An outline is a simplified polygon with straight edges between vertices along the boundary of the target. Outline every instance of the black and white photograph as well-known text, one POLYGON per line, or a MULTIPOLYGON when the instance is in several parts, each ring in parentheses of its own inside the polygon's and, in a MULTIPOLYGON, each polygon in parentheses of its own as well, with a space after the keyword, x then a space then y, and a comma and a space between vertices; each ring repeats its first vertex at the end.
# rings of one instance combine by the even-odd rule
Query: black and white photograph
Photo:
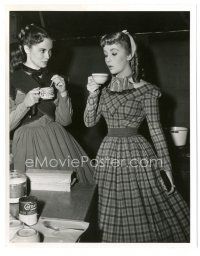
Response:
POLYGON ((7 234, 6 241, 7 245, 16 248, 20 245, 31 246, 58 246, 72 244, 93 246, 150 244, 188 246, 193 244, 191 223, 195 223, 192 198, 191 193, 197 184, 192 184, 197 174, 191 146, 195 122, 191 123, 192 87, 195 91, 196 84, 191 85, 192 76, 197 74, 192 71, 191 53, 193 14, 190 8, 163 8, 135 9, 87 8, 47 7, 37 5, 37 8, 13 6, 7 8, 7 77, 6 81, 7 93, 7 145, 6 172, 7 178, 6 195, 7 234))

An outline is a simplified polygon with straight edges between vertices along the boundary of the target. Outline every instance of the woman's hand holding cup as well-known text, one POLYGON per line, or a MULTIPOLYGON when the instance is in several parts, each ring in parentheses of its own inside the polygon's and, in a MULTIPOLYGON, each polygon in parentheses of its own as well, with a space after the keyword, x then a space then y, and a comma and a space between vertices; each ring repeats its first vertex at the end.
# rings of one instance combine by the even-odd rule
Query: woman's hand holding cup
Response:
POLYGON ((40 96, 40 88, 38 87, 39 88, 35 88, 27 93, 24 100, 24 103, 27 108, 31 107, 37 103, 39 102, 40 96))
POLYGON ((90 93, 94 93, 95 91, 99 89, 100 85, 100 84, 95 83, 95 82, 92 76, 89 76, 88 78, 87 89, 90 93))
POLYGON ((65 92, 66 90, 66 86, 64 78, 58 75, 54 75, 51 79, 54 84, 56 89, 61 93, 65 92))

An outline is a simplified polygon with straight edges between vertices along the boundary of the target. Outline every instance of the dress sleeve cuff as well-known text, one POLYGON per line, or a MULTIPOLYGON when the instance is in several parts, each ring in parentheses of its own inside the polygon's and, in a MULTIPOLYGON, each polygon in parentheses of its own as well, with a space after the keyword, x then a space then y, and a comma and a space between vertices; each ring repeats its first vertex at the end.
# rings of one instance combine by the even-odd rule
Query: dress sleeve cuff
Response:
POLYGON ((22 112, 28 112, 30 109, 30 107, 27 107, 23 101, 22 103, 18 105, 19 111, 22 112))
POLYGON ((90 92, 89 97, 91 98, 96 97, 99 93, 100 92, 99 89, 95 90, 94 92, 90 92))
POLYGON ((67 95, 67 91, 63 91, 65 92, 60 93, 61 97, 66 97, 67 95))

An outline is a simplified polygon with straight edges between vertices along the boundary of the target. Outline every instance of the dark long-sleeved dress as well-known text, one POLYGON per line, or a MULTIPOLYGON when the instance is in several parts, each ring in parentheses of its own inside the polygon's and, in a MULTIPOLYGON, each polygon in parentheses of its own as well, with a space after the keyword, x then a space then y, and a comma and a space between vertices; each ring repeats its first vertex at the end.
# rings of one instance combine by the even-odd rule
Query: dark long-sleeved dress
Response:
POLYGON ((41 78, 36 79, 22 69, 21 69, 11 74, 10 85, 10 130, 15 132, 14 133, 12 144, 12 151, 14 162, 14 168, 20 172, 26 172, 28 168, 41 169, 73 170, 77 173, 77 177, 81 183, 93 183, 93 169, 87 161, 82 162, 82 158, 88 158, 85 152, 73 137, 63 126, 67 126, 71 123, 72 109, 71 101, 67 91, 62 96, 58 91, 56 97, 51 100, 41 100, 37 105, 36 113, 32 116, 32 108, 27 108, 23 102, 27 92, 34 88, 49 86, 51 81, 52 74, 47 72, 42 74, 41 78))
POLYGON ((97 154, 96 161, 95 180, 98 185, 99 200, 98 204, 99 216, 99 226, 102 236, 102 241, 107 242, 189 242, 189 210, 185 202, 177 191, 168 196, 160 174, 160 170, 171 171, 171 165, 166 143, 160 123, 158 105, 158 99, 161 94, 157 86, 147 83, 135 90, 131 84, 129 89, 118 92, 111 92, 111 83, 107 86, 93 94, 89 95, 84 115, 84 120, 87 127, 94 126, 99 120, 102 115, 105 118, 108 128, 138 128, 143 120, 147 119, 150 132, 156 151, 156 154, 151 145, 144 137, 139 134, 118 136, 108 134, 103 140, 97 154))

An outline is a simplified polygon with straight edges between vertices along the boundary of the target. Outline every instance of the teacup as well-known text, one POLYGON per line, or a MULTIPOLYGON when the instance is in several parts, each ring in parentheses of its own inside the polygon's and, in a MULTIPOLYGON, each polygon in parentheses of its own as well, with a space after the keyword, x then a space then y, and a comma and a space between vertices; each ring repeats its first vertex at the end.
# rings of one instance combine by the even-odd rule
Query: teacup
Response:
POLYGON ((108 80, 109 76, 108 74, 104 73, 93 73, 92 76, 94 81, 98 84, 103 84, 108 80))
POLYGON ((40 89, 40 97, 43 99, 50 99, 54 98, 54 88, 52 87, 44 87, 40 89))

